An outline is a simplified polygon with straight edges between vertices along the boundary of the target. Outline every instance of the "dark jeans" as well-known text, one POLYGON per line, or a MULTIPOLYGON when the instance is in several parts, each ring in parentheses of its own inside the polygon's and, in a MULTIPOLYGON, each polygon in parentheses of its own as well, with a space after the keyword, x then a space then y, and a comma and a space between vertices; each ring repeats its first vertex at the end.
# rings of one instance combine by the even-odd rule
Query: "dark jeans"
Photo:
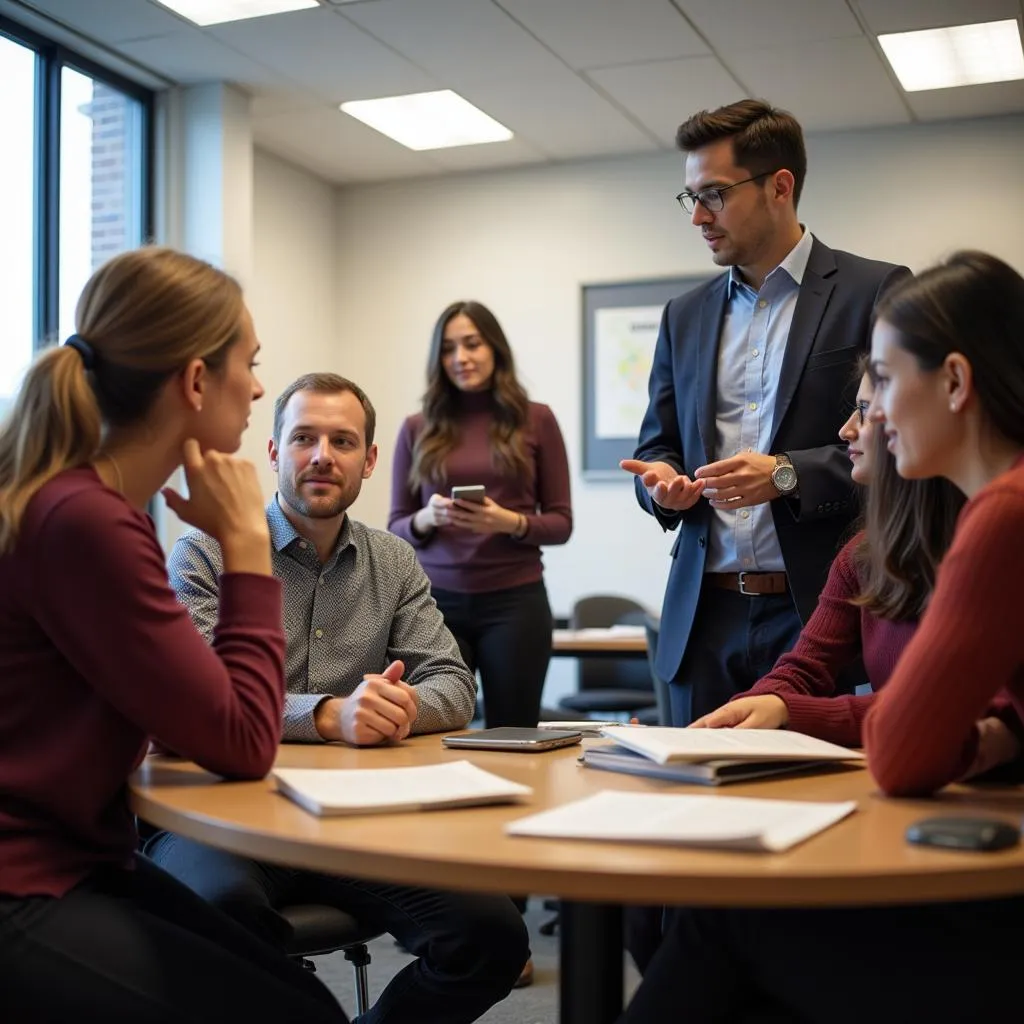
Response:
POLYGON ((218 1024, 233 1020, 264 1024, 300 1021, 311 1024, 344 1024, 349 1020, 327 989, 307 971, 267 946, 141 856, 134 871, 112 868, 99 869, 63 897, 0 898, 0 1018, 13 1024, 61 1024, 68 1021, 101 1021, 105 1024, 218 1024))
POLYGON ((483 690, 485 722, 488 727, 512 726, 533 728, 539 721, 542 691, 551 654, 553 619, 544 583, 540 582, 499 591, 480 593, 463 593, 433 588, 432 593, 449 629, 457 641, 464 660, 472 673, 479 670, 483 690))
MULTIPOLYGON (((456 1024, 472 1022, 509 993, 529 955, 528 934, 519 914, 507 897, 429 890, 334 876, 263 864, 165 832, 148 841, 145 852, 170 873, 267 942, 282 949, 289 938, 289 924, 275 909, 295 903, 320 903, 338 907, 365 923, 391 933, 405 949, 419 957, 394 976, 375 1004, 360 1020, 364 1024, 456 1024)), ((288 1020, 303 1019, 295 1013, 288 1020)))
POLYGON ((672 725, 682 726, 718 708, 736 694, 746 690, 771 670, 778 658, 794 646, 802 627, 792 598, 787 594, 753 597, 704 585, 700 595, 689 641, 678 674, 670 686, 672 725))
POLYGON ((1020 1005, 1020 937, 1024 930, 1024 897, 1005 900, 898 907, 804 910, 681 910, 674 914, 668 932, 619 1024, 636 1024, 680 1020, 693 1024, 782 1021, 792 1024, 904 1024, 968 1024, 1011 1019, 1020 1005))

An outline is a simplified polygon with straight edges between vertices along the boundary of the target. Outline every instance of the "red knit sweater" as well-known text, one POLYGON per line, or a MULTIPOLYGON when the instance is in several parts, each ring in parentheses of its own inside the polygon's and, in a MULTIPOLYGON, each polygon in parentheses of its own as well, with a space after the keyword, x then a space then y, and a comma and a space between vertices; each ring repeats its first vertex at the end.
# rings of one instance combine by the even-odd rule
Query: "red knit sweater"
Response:
POLYGON ((917 628, 917 620, 897 622, 879 618, 849 602, 861 591, 853 554, 863 535, 856 536, 840 551, 833 563, 815 611, 805 625, 794 648, 779 659, 771 671, 746 692, 732 699, 761 694, 775 694, 787 704, 790 729, 846 746, 860 746, 862 722, 876 694, 832 697, 839 671, 862 656, 872 690, 877 691, 887 682, 902 652, 917 628))
POLYGON ((961 513, 954 540, 941 566, 930 605, 885 688, 866 717, 863 730, 869 768, 884 792, 893 795, 928 794, 964 775, 977 753, 978 735, 975 723, 1003 690, 1019 717, 1024 709, 1024 649, 1020 589, 1024 574, 1024 542, 1020 533, 1024 519, 1024 458, 970 499, 961 513))
POLYGON ((284 689, 281 584, 273 577, 228 573, 221 579, 219 619, 212 647, 204 641, 168 584, 163 553, 149 518, 104 484, 90 467, 65 472, 42 488, 28 506, 14 550, 0 557, 0 894, 61 896, 100 864, 128 864, 138 841, 127 799, 126 780, 145 755, 150 736, 220 775, 259 778, 269 769, 279 742, 284 689))

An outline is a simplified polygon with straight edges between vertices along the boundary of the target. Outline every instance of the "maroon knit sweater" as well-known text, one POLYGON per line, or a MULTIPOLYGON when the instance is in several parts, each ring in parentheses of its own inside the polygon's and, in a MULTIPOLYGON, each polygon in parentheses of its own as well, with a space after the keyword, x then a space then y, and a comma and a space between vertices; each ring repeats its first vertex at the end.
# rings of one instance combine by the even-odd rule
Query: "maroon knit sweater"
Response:
POLYGON ((61 896, 101 864, 129 864, 138 839, 127 799, 126 779, 144 757, 150 737, 218 775, 260 778, 272 765, 281 731, 284 684, 281 585, 274 577, 228 573, 221 579, 219 619, 212 647, 204 641, 168 584, 164 556, 149 518, 104 484, 91 467, 64 472, 38 491, 27 508, 14 550, 0 557, 0 894, 61 896))

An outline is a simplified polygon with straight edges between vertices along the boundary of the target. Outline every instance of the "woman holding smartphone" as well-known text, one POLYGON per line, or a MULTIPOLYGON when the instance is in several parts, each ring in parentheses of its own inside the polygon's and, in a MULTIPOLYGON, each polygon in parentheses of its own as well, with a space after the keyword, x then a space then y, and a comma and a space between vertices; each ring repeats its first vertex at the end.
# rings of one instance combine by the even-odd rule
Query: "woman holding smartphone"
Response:
POLYGON ((403 421, 394 457, 389 528, 414 546, 432 585, 433 594, 470 670, 481 673, 486 726, 536 726, 551 648, 552 616, 542 575, 541 546, 566 543, 573 529, 566 447, 551 408, 531 401, 516 376, 512 352, 496 317, 481 303, 467 300, 446 307, 435 325, 428 361, 427 386, 421 410, 403 421), (453 488, 482 486, 485 491, 464 493, 453 488))
POLYGON ((238 283, 211 265, 172 250, 152 247, 119 255, 94 272, 77 305, 75 335, 41 353, 27 374, 0 434, 0 1005, 4 1019, 23 1023, 90 1019, 115 1024, 139 1021, 345 1022, 347 1018, 326 988, 136 852, 138 836, 127 798, 127 778, 145 757, 151 738, 227 779, 259 779, 270 769, 280 738, 284 685, 281 584, 272 575, 269 537, 255 468, 235 457, 253 401, 264 393, 253 372, 259 344, 238 283), (183 465, 189 497, 164 489, 167 502, 182 520, 208 533, 221 544, 225 568, 215 640, 208 646, 168 584, 164 555, 146 508, 167 479, 183 465))

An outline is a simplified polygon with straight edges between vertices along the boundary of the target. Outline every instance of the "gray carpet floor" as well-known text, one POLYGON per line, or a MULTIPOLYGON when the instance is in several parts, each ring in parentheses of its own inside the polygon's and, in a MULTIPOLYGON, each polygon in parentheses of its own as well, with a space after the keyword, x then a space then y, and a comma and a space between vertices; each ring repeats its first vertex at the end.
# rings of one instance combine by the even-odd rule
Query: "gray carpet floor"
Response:
MULTIPOLYGON (((539 925, 551 917, 551 912, 543 909, 540 900, 530 900, 525 918, 530 933, 535 969, 535 980, 532 986, 515 990, 502 1002, 491 1008, 480 1020, 481 1024, 557 1024, 559 995, 558 982, 558 935, 547 937, 539 934, 539 925)), ((390 937, 384 936, 369 945, 372 961, 368 968, 371 1001, 375 998, 395 973, 410 960, 410 956, 397 947, 390 937)), ((353 969, 341 953, 317 959, 317 975, 339 1000, 351 1017, 355 1015, 353 969)), ((639 977, 627 955, 625 961, 627 998, 639 982, 639 977)))

